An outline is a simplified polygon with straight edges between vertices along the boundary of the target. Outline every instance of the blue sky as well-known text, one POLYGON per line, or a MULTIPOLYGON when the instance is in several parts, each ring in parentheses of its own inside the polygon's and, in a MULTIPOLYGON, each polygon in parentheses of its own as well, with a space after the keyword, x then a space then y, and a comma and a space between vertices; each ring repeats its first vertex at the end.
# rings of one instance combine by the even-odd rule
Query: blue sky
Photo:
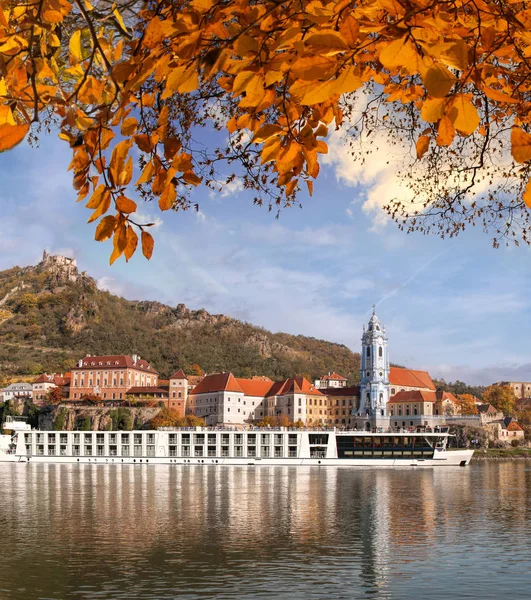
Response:
POLYGON ((386 219, 381 208, 397 188, 392 166, 387 166, 381 155, 371 157, 365 165, 354 164, 338 139, 332 140, 330 153, 315 186, 313 198, 304 198, 303 207, 284 210, 278 220, 266 208, 256 207, 237 183, 215 197, 203 190, 196 195, 201 212, 161 214, 156 207, 145 203, 138 211, 146 218, 157 221, 155 254, 149 263, 139 254, 128 265, 121 260, 109 267, 110 243, 93 242, 94 226, 85 224, 90 212, 76 200, 68 167, 71 149, 53 136, 41 139, 40 148, 31 148, 25 143, 0 157, 0 268, 38 263, 44 249, 77 257, 79 267, 97 279, 101 287, 131 299, 153 299, 173 305, 183 302, 191 308, 229 315, 275 331, 309 335, 346 344, 354 351, 359 351, 362 324, 367 321, 373 302, 387 328, 392 362, 429 370, 435 376, 486 384, 501 379, 531 379, 530 322, 530 251, 526 248, 491 249, 490 238, 475 227, 454 241, 402 233, 386 219))

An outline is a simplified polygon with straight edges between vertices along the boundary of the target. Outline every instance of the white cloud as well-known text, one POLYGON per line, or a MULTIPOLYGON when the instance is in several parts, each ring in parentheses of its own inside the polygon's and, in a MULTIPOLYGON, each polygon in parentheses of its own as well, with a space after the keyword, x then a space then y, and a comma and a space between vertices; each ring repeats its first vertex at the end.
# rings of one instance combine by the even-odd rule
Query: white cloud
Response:
POLYGON ((137 211, 134 213, 132 213, 131 217, 133 221, 141 225, 146 224, 152 224, 149 231, 155 231, 159 229, 163 224, 163 220, 158 216, 152 214, 143 210, 137 211))

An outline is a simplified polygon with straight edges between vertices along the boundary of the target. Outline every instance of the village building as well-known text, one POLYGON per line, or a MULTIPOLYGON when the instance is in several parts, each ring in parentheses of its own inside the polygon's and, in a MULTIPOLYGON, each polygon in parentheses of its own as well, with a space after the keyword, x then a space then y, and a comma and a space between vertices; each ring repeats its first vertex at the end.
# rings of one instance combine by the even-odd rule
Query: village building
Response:
POLYGON ((411 391, 415 390, 422 391, 435 391, 436 388, 428 372, 426 371, 409 369, 401 367, 391 366, 389 373, 390 395, 393 396, 399 392, 411 391))
POLYGON ((521 443, 525 438, 525 432, 518 422, 510 417, 490 422, 486 425, 490 438, 509 444, 516 440, 521 443))
POLYGON ((457 406, 457 401, 454 395, 449 392, 439 391, 410 390, 408 391, 400 391, 391 398, 388 405, 388 410, 391 421, 391 427, 396 428, 402 428, 418 426, 428 426, 430 427, 442 424, 442 420, 437 417, 449 417, 456 414, 457 406))
POLYGON ((500 381, 493 384, 492 385, 512 388, 518 400, 523 400, 531 398, 531 382, 500 381))
POLYGON ((50 374, 44 373, 37 377, 32 384, 32 392, 33 402, 38 405, 42 405, 45 401, 50 390, 57 388, 61 388, 63 398, 68 398, 71 378, 71 373, 61 374, 50 374))
POLYGON ((17 400, 32 400, 32 385, 28 383, 22 382, 17 382, 9 385, 0 391, 0 400, 4 402, 8 401, 17 400))
POLYGON ((328 420, 328 409, 327 398, 307 380, 302 377, 290 378, 281 382, 274 382, 267 377, 237 378, 230 373, 220 373, 206 376, 188 395, 186 412, 205 419, 207 425, 238 425, 259 421, 266 417, 285 417, 288 422, 317 423, 326 424, 328 420))
POLYGON ((69 396, 69 400, 80 400, 88 396, 97 396, 104 400, 123 400, 132 388, 156 388, 158 384, 158 373, 148 362, 136 355, 89 356, 89 355, 79 361, 77 366, 73 368, 69 396))
POLYGON ((329 411, 327 396, 303 377, 293 377, 273 384, 268 392, 264 401, 264 416, 275 417, 286 417, 291 422, 302 422, 303 424, 324 425, 328 424, 329 411))
POLYGON ((250 379, 236 378, 230 373, 219 373, 205 376, 199 384, 189 394, 185 412, 204 419, 207 425, 236 424, 249 423, 264 417, 264 399, 273 384, 271 380, 250 379))
POLYGON ((359 386, 348 386, 350 387, 328 388, 322 391, 326 394, 328 401, 328 423, 332 426, 342 428, 352 428, 354 425, 354 416, 357 410, 359 403, 359 386))
POLYGON ((169 396, 170 400, 176 401, 181 400, 185 403, 188 397, 188 379, 183 370, 180 369, 172 375, 169 380, 169 396))
POLYGON ((314 381, 314 387, 318 389, 341 388, 346 387, 347 383, 347 379, 340 375, 335 372, 331 373, 329 372, 328 374, 314 381))

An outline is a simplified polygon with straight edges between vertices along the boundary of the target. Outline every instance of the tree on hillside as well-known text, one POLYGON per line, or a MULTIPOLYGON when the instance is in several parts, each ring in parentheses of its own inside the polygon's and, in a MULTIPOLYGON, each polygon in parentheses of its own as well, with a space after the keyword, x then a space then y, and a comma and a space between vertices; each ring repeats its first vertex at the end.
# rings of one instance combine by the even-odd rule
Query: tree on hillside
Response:
POLYGON ((478 412, 475 403, 475 399, 473 395, 469 394, 463 394, 456 397, 456 408, 459 414, 465 416, 472 415, 476 415, 478 412))
POLYGON ((165 407, 152 419, 150 425, 153 429, 157 429, 161 427, 190 427, 205 426, 205 421, 202 419, 193 415, 187 415, 183 417, 180 413, 174 409, 165 407))
POLYGON ((112 262, 122 255, 130 259, 141 237, 142 252, 149 258, 154 248, 149 223, 135 221, 136 202, 129 197, 137 185, 140 198, 157 201, 161 211, 191 207, 190 191, 199 184, 216 191, 239 177, 258 203, 280 208, 298 202, 301 187, 311 194, 330 131, 343 124, 362 161, 382 143, 404 153, 399 175, 409 188, 408 198, 389 198, 388 211, 402 228, 453 236, 474 222, 493 232, 495 245, 504 237, 529 242, 529 177, 531 156, 529 35, 531 2, 447 2, 380 0, 286 0, 239 0, 123 0, 115 4, 104 0, 4 0, 0 21, 0 150, 8 150, 28 136, 33 140, 57 124, 62 139, 71 145, 74 186, 91 211, 89 222, 97 222, 96 240, 113 239, 112 262), (209 149, 196 133, 203 127, 223 132, 209 149))
POLYGON ((517 399, 513 389, 510 386, 492 385, 487 387, 483 394, 483 402, 489 403, 499 410, 505 415, 514 415, 516 408, 516 403, 517 399))
POLYGON ((481 399, 486 386, 471 386, 459 380, 452 382, 447 382, 443 379, 438 380, 436 379, 432 379, 436 387, 437 391, 446 391, 450 392, 456 396, 465 395, 471 395, 481 399))

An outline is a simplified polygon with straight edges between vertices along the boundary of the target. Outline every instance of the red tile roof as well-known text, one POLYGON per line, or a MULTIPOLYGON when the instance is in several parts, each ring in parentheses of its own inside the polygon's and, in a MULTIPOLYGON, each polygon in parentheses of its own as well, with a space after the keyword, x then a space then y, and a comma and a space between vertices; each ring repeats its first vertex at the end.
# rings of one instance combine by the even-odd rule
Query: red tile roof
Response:
POLYGON ((437 402, 437 396, 435 391, 429 391, 411 390, 409 391, 403 391, 399 392, 390 398, 389 403, 395 403, 416 402, 420 403, 427 402, 437 402))
POLYGON ((71 374, 67 373, 62 376, 57 374, 53 374, 49 375, 45 373, 35 379, 32 383, 52 383, 57 386, 62 386, 69 385, 71 378, 71 374))
POLYGON ((286 380, 282 382, 274 382, 267 378, 255 378, 251 379, 235 378, 231 372, 205 376, 201 382, 194 388, 191 394, 201 394, 218 392, 223 391, 229 391, 242 393, 247 396, 267 397, 289 393, 303 393, 309 395, 324 395, 320 391, 313 386, 309 381, 302 377, 292 378, 286 380))
POLYGON ((335 380, 344 381, 348 380, 344 377, 334 372, 333 373, 326 375, 320 379, 324 381, 331 380, 335 380))
POLYGON ((187 379, 187 378, 183 370, 181 369, 180 369, 169 378, 171 379, 187 379))
POLYGON ((282 382, 278 382, 272 386, 267 396, 282 395, 289 393, 303 393, 307 395, 314 395, 323 396, 324 394, 312 385, 308 380, 303 377, 298 377, 294 378, 290 378, 282 382))
POLYGON ((408 391, 401 391, 390 398, 389 402, 392 403, 419 402, 419 403, 426 402, 436 402, 445 400, 449 400, 453 403, 457 402, 455 397, 451 392, 442 391, 434 392, 436 391, 414 390, 410 390, 408 391))
POLYGON ((523 428, 515 421, 511 421, 507 426, 507 431, 523 431, 523 428))
POLYGON ((203 378, 202 381, 197 384, 192 393, 195 394, 211 393, 221 391, 226 391, 243 392, 236 379, 231 373, 220 373, 218 374, 208 375, 203 378))
POLYGON ((128 355, 103 355, 101 356, 87 356, 81 360, 82 366, 77 366, 72 369, 77 371, 81 370, 106 368, 128 368, 135 369, 139 371, 157 374, 157 372, 146 360, 138 358, 135 363, 132 356, 128 355))
POLYGON ((409 387, 426 388, 430 390, 436 390, 435 386, 430 376, 427 371, 421 371, 391 366, 389 379, 392 386, 400 386, 409 387))
POLYGON ((249 396, 264 397, 267 395, 273 384, 273 380, 250 379, 236 378, 237 382, 244 394, 244 395, 249 396))

